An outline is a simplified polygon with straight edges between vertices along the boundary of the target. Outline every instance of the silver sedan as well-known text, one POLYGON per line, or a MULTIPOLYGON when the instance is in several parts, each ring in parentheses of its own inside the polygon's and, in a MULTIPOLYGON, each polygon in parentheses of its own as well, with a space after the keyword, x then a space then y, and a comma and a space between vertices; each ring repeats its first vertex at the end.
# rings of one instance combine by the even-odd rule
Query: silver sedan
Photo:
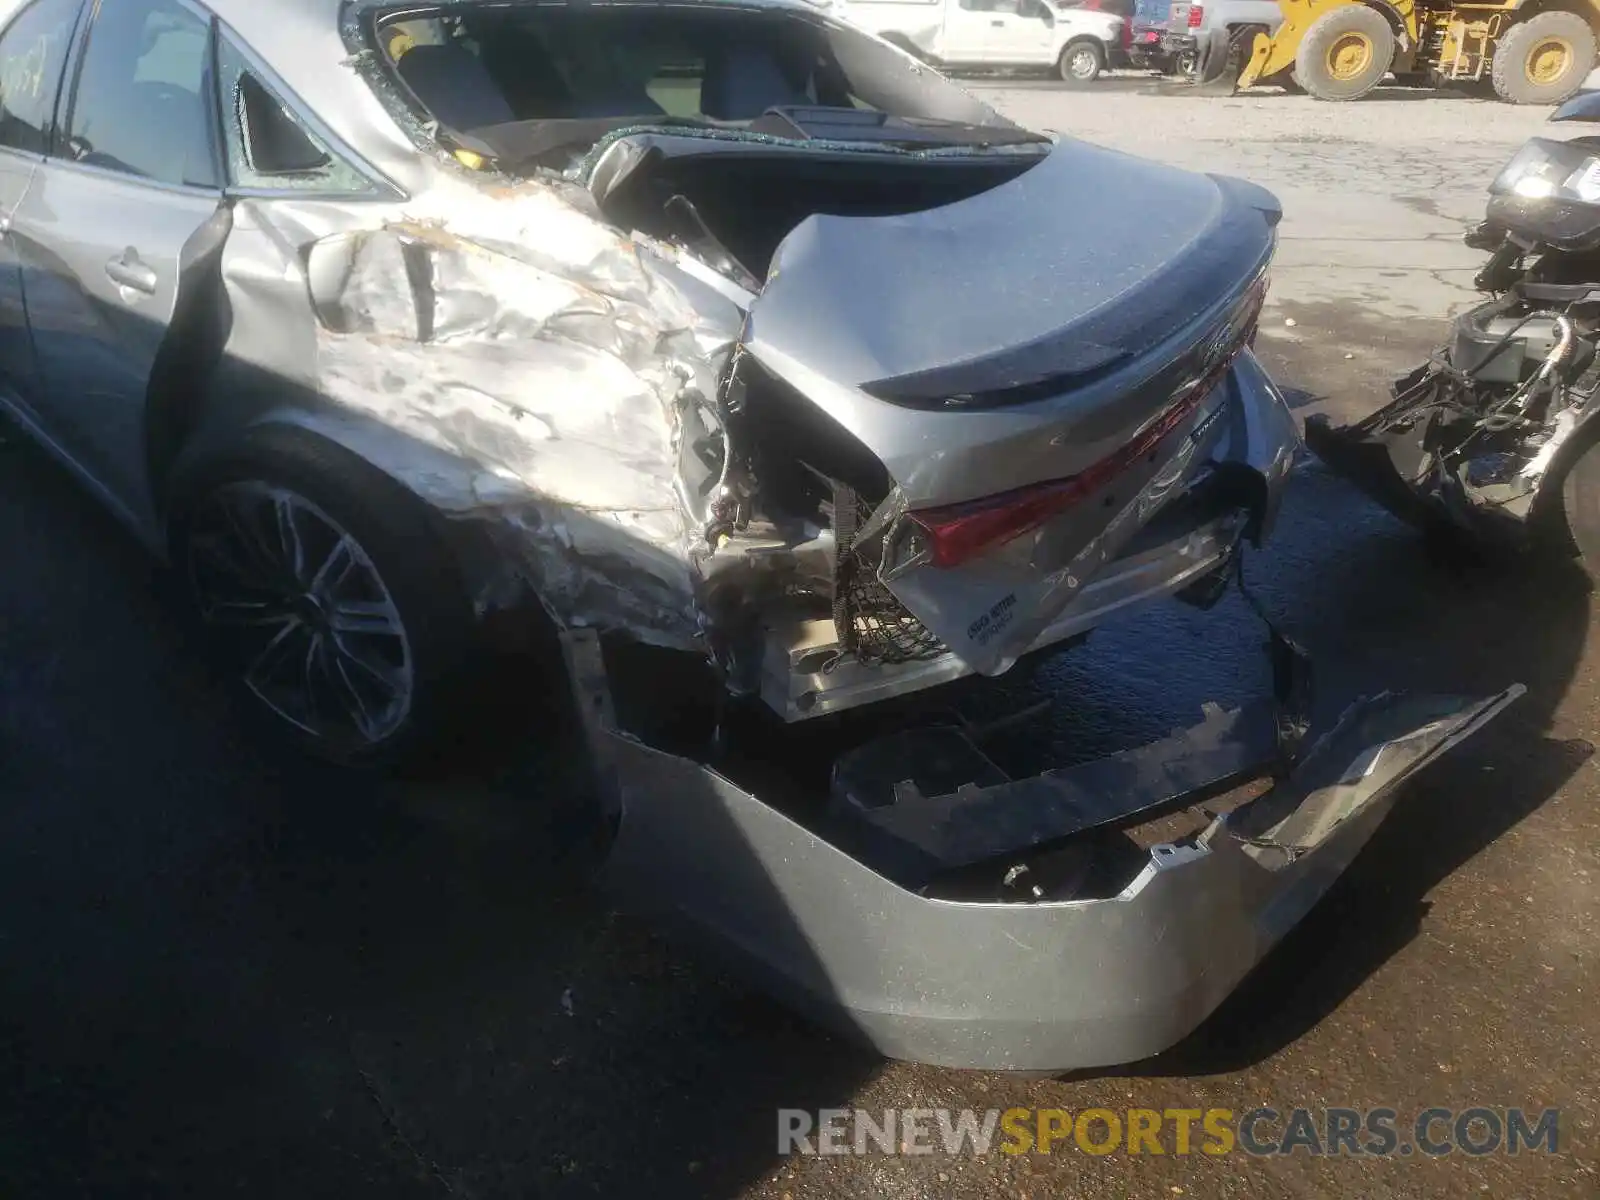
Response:
POLYGON ((1019 128, 902 53, 803 4, 449 6, 434 13, 373 2, 1 1, 0 402, 178 570, 216 649, 254 704, 310 749, 341 760, 391 762, 437 741, 469 703, 487 631, 519 639, 584 626, 684 652, 793 722, 1009 665, 1023 654, 1080 633, 1108 613, 1222 570, 1247 525, 1264 533, 1296 438, 1281 402, 1244 345, 1258 311, 1278 208, 1265 192, 1051 140, 1019 128), (1109 258, 1097 247, 1137 220, 1163 227, 1109 258), (1221 486, 1217 463, 1234 463, 1257 484, 1221 486), (1130 215, 1128 195, 1163 200, 1130 215))
POLYGON ((0 402, 175 568, 199 623, 254 710, 310 750, 347 763, 388 763, 429 750, 475 713, 478 669, 505 644, 559 647, 537 689, 573 690, 615 829, 612 875, 716 937, 772 986, 893 1055, 971 1066, 1062 1070, 1159 1051, 1196 1024, 1337 875, 1395 801, 1395 787, 1516 698, 1367 702, 1322 736, 1307 735, 1297 648, 1273 634, 1278 708, 1220 714, 1143 750, 1075 768, 1020 775, 957 728, 893 728, 775 783, 746 715, 782 731, 1064 648, 1113 612, 1173 593, 1203 606, 1219 598, 1245 541, 1265 542, 1299 444, 1292 417, 1251 351, 1280 210, 1265 190, 1022 130, 904 53, 802 1, 398 5, 390 0, 0 0, 0 402), (1264 769, 1283 777, 1266 795, 1215 811, 1199 801, 1264 769), (1192 832, 1160 833, 1182 808, 1192 832))

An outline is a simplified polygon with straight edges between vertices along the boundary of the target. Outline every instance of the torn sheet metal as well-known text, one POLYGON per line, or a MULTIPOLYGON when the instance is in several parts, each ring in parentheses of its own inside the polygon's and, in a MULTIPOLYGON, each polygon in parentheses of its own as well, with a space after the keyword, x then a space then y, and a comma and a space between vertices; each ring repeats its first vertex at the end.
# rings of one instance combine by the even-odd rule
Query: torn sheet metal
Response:
POLYGON ((1470 439, 1460 449, 1450 444, 1461 439, 1438 437, 1438 404, 1416 390, 1421 371, 1396 382, 1397 400, 1362 421, 1337 427, 1323 414, 1314 414, 1306 421, 1305 442, 1317 457, 1399 518, 1422 529, 1446 524, 1502 545, 1525 547, 1534 539, 1536 514, 1557 501, 1569 459, 1564 452, 1597 409, 1593 401, 1572 404, 1550 417, 1542 431, 1513 450, 1486 445, 1474 455, 1470 439))
MULTIPOLYGON (((702 647, 695 559, 704 552, 703 523, 682 495, 679 442, 686 411, 716 396, 718 372, 738 331, 738 308, 676 269, 671 249, 618 234, 583 210, 581 191, 540 181, 503 187, 444 182, 416 202, 396 207, 380 227, 335 232, 315 239, 303 252, 313 308, 308 386, 337 412, 367 418, 400 436, 375 459, 449 517, 479 523, 503 556, 502 576, 481 581, 480 607, 509 603, 519 592, 537 597, 561 623, 630 629, 643 639, 684 648, 702 647)), ((283 368, 307 373, 303 361, 283 368)))
POLYGON ((1449 343, 1428 362, 1393 382, 1391 403, 1357 423, 1336 427, 1321 413, 1307 419, 1306 442, 1319 457, 1399 517, 1421 527, 1445 524, 1507 546, 1527 547, 1543 532, 1537 515, 1560 501, 1560 488, 1576 448, 1588 440, 1576 437, 1600 406, 1600 373, 1595 372, 1593 349, 1578 336, 1572 319, 1556 309, 1545 310, 1513 293, 1474 308, 1456 319, 1449 343))

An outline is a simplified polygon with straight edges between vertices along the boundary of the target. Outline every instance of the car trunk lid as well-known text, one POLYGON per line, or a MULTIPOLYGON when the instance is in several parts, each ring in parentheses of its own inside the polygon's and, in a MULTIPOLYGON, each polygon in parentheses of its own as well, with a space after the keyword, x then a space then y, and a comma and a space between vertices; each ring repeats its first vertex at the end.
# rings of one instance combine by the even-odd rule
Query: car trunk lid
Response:
POLYGON ((827 412, 883 462, 896 487, 861 530, 856 546, 881 550, 881 579, 898 600, 976 672, 1005 670, 1096 571, 1172 497, 1201 463, 1223 396, 1216 386, 1255 323, 1280 210, 1269 193, 1241 182, 1190 173, 1069 140, 1018 178, 968 200, 899 217, 808 217, 781 244, 746 328, 746 349, 827 412))

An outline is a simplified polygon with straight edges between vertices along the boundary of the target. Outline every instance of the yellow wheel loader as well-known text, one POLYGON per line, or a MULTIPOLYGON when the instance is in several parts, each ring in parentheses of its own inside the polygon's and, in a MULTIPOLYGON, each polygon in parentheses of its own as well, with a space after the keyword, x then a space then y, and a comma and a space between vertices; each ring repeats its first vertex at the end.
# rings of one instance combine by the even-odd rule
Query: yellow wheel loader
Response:
POLYGON ((1500 99, 1519 104, 1556 104, 1573 95, 1596 64, 1596 31, 1600 26, 1600 0, 1507 0, 1501 3, 1430 3, 1425 0, 1276 0, 1283 19, 1271 33, 1257 28, 1235 85, 1241 90, 1261 81, 1290 80, 1319 100, 1352 100, 1367 94, 1388 74, 1438 83, 1489 82, 1500 99))

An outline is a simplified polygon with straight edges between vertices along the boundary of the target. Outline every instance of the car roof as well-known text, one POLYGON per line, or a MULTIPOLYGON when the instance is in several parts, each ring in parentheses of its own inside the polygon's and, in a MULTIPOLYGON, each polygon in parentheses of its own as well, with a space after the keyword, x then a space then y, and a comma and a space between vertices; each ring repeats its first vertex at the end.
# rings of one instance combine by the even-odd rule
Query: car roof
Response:
MULTIPOLYGON (((431 168, 354 65, 340 31, 340 23, 377 10, 445 10, 487 3, 509 7, 551 2, 543 0, 387 0, 193 0, 208 6, 277 72, 286 84, 338 135, 356 151, 410 192, 421 185, 431 168)), ((711 9, 753 8, 818 14, 818 9, 803 0, 614 0, 618 6, 643 8, 692 7, 711 9)))
MULTIPOLYGON (((380 9, 447 9, 481 3, 513 5, 547 0, 418 0, 414 5, 395 0, 183 0, 213 12, 329 130, 366 161, 410 193, 426 186, 433 168, 372 89, 343 39, 340 22, 380 9)), ((805 0, 616 0, 619 6, 642 7, 758 8, 818 13, 816 7, 805 0)), ((0 0, 1 29, 34 0, 0 0)))
MULTIPOLYGON (((351 56, 340 35, 339 22, 348 0, 185 0, 215 14, 337 136, 355 152, 408 191, 426 183, 426 163, 349 60, 351 56)), ((0 0, 0 30, 9 27, 14 18, 36 0, 0 0)))

